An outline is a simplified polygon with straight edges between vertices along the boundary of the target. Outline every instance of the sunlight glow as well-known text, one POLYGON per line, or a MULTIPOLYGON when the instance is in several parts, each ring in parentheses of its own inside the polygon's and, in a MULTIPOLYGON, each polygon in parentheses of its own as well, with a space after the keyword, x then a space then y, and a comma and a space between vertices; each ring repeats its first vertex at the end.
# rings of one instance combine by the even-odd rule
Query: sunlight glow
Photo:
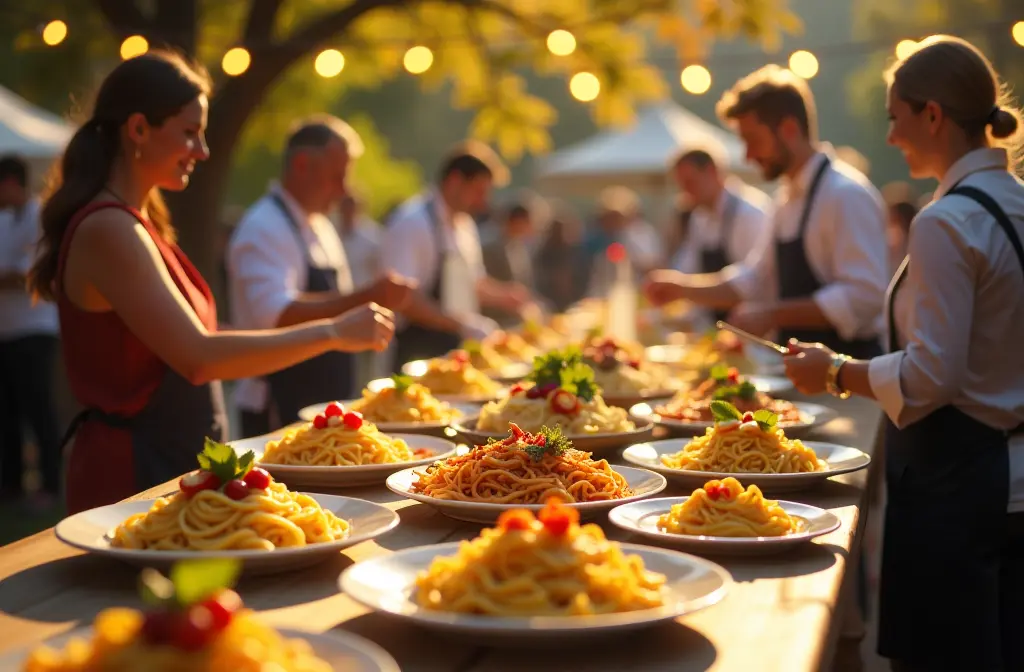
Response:
POLYGON ((55 46, 61 43, 66 37, 68 33, 68 28, 66 23, 60 20, 53 20, 46 24, 42 32, 42 38, 45 44, 49 46, 55 46))
POLYGON ((334 77, 341 73, 345 64, 345 60, 343 54, 339 51, 335 49, 327 49, 319 53, 315 60, 314 67, 317 74, 323 77, 328 78, 334 77))
POLYGON ((711 75, 708 69, 701 65, 690 65, 683 69, 680 78, 681 84, 684 90, 692 94, 699 95, 706 93, 711 87, 712 80, 711 75))
POLYGON ((245 48, 239 47, 235 47, 226 52, 222 60, 222 68, 225 73, 230 76, 237 76, 243 74, 249 67, 251 63, 251 57, 249 53, 245 48))
POLYGON ((126 38, 122 43, 120 47, 120 54, 123 60, 127 60, 146 53, 149 47, 148 41, 143 37, 139 35, 133 35, 126 38))
POLYGON ((427 71, 433 63, 434 57, 432 52, 427 46, 414 46, 405 53, 403 60, 403 64, 406 70, 413 74, 421 74, 427 71))
POLYGON ((789 60, 789 69, 798 76, 804 79, 808 79, 812 78, 818 73, 819 65, 817 58, 811 52, 803 50, 799 50, 792 53, 789 60))
POLYGON ((596 76, 589 72, 578 72, 571 79, 569 85, 571 95, 578 100, 584 102, 594 101, 598 96, 600 92, 600 82, 596 76))
POLYGON ((573 34, 566 30, 559 29, 551 32, 547 38, 547 46, 550 52, 557 56, 566 56, 572 54, 575 50, 577 45, 576 40, 573 34))

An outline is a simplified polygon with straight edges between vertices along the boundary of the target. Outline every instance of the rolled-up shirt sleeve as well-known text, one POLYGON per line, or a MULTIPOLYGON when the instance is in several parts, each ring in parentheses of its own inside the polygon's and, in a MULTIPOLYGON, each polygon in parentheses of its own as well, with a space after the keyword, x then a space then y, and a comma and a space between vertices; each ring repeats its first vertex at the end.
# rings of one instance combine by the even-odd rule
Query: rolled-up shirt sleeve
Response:
POLYGON ((899 321, 906 345, 901 351, 875 358, 869 364, 869 381, 876 398, 890 419, 899 427, 905 427, 953 401, 966 378, 974 302, 975 283, 969 259, 973 251, 955 229, 939 218, 923 215, 914 222, 908 246, 911 262, 899 292, 907 292, 909 300, 904 302, 913 309, 899 321))
POLYGON ((832 280, 812 295, 815 303, 842 338, 850 340, 875 334, 879 316, 883 306, 886 287, 890 277, 885 230, 885 213, 883 205, 875 194, 856 185, 851 185, 837 194, 826 222, 830 230, 825 242, 826 253, 830 258, 832 280))
POLYGON ((774 245, 774 231, 773 224, 768 224, 762 232, 759 243, 748 255, 743 261, 726 267, 722 272, 727 282, 737 293, 744 302, 764 297, 764 287, 775 286, 776 263, 774 245))
POLYGON ((247 327, 264 329, 276 327, 282 313, 305 289, 306 262, 293 233, 286 225, 279 227, 264 226, 257 222, 248 222, 240 225, 230 244, 227 257, 228 269, 237 296, 246 302, 246 314, 251 322, 247 327))

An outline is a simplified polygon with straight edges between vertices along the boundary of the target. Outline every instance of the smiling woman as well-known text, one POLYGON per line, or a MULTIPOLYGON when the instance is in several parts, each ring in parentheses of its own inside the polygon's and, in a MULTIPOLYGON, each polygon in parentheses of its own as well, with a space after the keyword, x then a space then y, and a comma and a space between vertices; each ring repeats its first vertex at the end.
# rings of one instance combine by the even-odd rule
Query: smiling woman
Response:
POLYGON ((58 184, 43 206, 41 252, 29 276, 29 287, 37 296, 57 302, 66 365, 73 393, 86 410, 74 420, 64 441, 75 440, 67 458, 66 497, 70 513, 113 502, 191 470, 193 453, 206 437, 224 438, 227 428, 219 379, 262 376, 331 350, 354 351, 385 348, 393 333, 392 314, 370 303, 336 317, 287 328, 253 332, 218 332, 215 302, 207 284, 181 250, 159 191, 186 189, 195 165, 209 157, 205 136, 210 87, 207 75, 172 53, 153 51, 123 62, 108 75, 99 89, 91 118, 74 134, 61 161, 58 184))

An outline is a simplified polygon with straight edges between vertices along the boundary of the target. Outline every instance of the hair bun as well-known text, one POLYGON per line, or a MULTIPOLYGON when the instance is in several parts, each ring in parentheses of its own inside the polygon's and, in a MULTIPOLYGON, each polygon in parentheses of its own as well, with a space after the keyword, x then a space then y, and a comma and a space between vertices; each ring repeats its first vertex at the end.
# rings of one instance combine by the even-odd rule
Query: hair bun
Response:
POLYGON ((1016 134, 1022 122, 1015 113, 1011 110, 999 107, 993 109, 988 121, 991 128, 991 133, 994 138, 1001 139, 1008 138, 1016 134))

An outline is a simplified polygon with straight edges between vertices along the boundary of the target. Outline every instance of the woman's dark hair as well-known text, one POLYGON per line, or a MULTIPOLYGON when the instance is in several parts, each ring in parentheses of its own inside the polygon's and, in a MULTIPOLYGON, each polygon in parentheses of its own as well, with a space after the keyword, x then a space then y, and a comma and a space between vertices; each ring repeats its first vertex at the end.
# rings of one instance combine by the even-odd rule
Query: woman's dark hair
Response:
MULTIPOLYGON (((209 78, 204 70, 191 65, 178 54, 156 50, 122 62, 103 81, 97 93, 91 117, 78 129, 69 142, 59 163, 55 168, 41 215, 40 255, 28 275, 28 290, 41 299, 54 300, 57 289, 55 282, 58 269, 58 258, 64 235, 72 218, 104 189, 121 149, 121 128, 132 114, 142 113, 151 125, 159 126, 199 96, 210 92, 209 78)), ((175 236, 168 212, 158 191, 154 190, 145 204, 149 220, 164 239, 173 243, 175 236)))

